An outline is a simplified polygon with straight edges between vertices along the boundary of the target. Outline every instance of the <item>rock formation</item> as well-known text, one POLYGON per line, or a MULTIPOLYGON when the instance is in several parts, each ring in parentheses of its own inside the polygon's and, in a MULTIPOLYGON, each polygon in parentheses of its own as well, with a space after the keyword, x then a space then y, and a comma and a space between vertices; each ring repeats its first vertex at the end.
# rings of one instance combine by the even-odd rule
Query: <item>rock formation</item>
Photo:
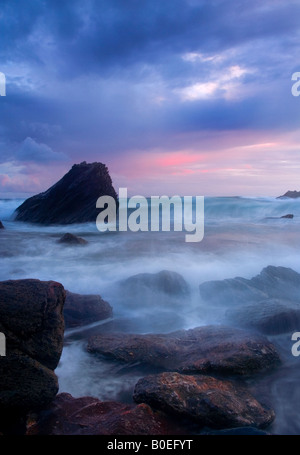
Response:
POLYGON ((112 185, 112 182, 107 167, 101 163, 93 163, 89 164, 84 162, 73 166, 69 172, 60 180, 46 191, 28 199, 20 206, 15 210, 15 220, 47 225, 56 224, 65 224, 89 222, 96 222, 97 216, 101 210, 96 208, 96 202, 99 197, 104 195, 111 196, 117 201, 117 195, 112 185))
POLYGON ((183 419, 187 418, 195 421, 201 426, 207 426, 211 428, 226 428, 231 427, 254 426, 258 428, 269 426, 275 416, 274 411, 264 407, 242 386, 227 380, 220 380, 209 376, 197 375, 183 375, 171 372, 150 375, 139 380, 135 387, 133 398, 138 403, 147 403, 152 407, 183 419))
POLYGON ((62 285, 54 281, 44 282, 32 279, 25 280, 12 280, 0 282, 0 331, 6 336, 6 356, 0 359, 1 392, 0 397, 0 415, 5 416, 5 420, 9 414, 19 414, 48 405, 54 398, 58 391, 58 382, 54 371, 59 362, 63 346, 64 325, 63 314, 63 307, 65 299, 65 291, 62 285))
POLYGON ((216 326, 205 326, 187 330, 183 330, 166 334, 147 334, 143 335, 122 333, 118 334, 104 334, 91 336, 87 348, 89 352, 131 364, 138 362, 171 371, 176 371, 189 374, 193 373, 250 375, 262 371, 270 370, 279 364, 280 360, 276 349, 265 337, 241 330, 228 327, 216 326))
POLYGON ((48 408, 38 414, 36 419, 27 430, 27 435, 161 435, 180 434, 177 425, 171 422, 163 413, 153 410, 146 404, 141 404, 137 405, 117 402, 102 402, 96 398, 88 397, 73 398, 70 394, 64 393, 60 393, 48 408))
POLYGON ((64 307, 64 314, 65 324, 66 328, 74 327, 87 324, 109 318, 112 316, 112 307, 98 295, 84 295, 72 293, 73 292, 66 291, 66 299, 64 307))
POLYGON ((84 239, 75 235, 70 233, 65 233, 58 241, 58 243, 60 243, 72 246, 77 245, 86 245, 88 242, 84 239))
POLYGON ((287 191, 285 194, 278 197, 276 198, 278 199, 291 198, 295 199, 293 198, 299 198, 300 196, 300 191, 293 190, 295 191, 287 191))

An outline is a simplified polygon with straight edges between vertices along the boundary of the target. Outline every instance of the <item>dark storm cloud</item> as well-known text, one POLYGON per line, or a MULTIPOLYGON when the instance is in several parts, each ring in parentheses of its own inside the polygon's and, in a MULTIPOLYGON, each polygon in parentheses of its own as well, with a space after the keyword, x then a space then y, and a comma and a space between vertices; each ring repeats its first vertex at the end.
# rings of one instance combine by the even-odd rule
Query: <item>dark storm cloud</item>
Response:
POLYGON ((105 162, 132 150, 144 150, 166 146, 169 150, 177 147, 177 135, 182 134, 187 148, 190 140, 189 134, 201 131, 265 130, 284 131, 297 129, 299 104, 290 94, 292 72, 297 70, 297 57, 299 53, 299 25, 300 5, 298 1, 268 0, 150 0, 2 0, 0 18, 0 70, 7 75, 7 96, 0 98, 1 161, 32 162, 40 163, 46 160, 46 150, 54 163, 67 156, 72 160, 97 159, 100 154, 105 162))
POLYGON ((13 58, 28 57, 29 53, 37 58, 42 58, 39 51, 45 45, 53 49, 60 59, 63 69, 76 74, 114 67, 121 67, 139 62, 158 62, 173 54, 193 51, 216 52, 257 38, 281 37, 298 29, 298 21, 300 6, 297 2, 270 1, 218 0, 191 2, 183 0, 101 0, 88 0, 84 2, 76 0, 29 0, 22 2, 15 0, 4 0, 0 20, 3 39, 2 57, 10 59, 9 52, 13 52, 13 58))

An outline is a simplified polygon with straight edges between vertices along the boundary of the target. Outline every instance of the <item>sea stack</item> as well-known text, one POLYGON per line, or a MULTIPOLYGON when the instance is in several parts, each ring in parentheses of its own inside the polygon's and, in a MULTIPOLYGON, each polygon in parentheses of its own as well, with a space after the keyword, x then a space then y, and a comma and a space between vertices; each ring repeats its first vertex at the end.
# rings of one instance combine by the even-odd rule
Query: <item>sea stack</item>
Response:
POLYGON ((290 198, 294 198, 292 199, 299 198, 300 198, 300 191, 293 190, 295 191, 287 191, 285 194, 278 197, 277 198, 277 199, 290 198))
POLYGON ((74 223, 95 222, 100 210, 96 208, 96 202, 98 198, 105 195, 113 197, 118 204, 117 194, 113 186, 107 167, 101 163, 83 163, 73 165, 69 172, 60 180, 46 191, 36 195, 28 199, 20 206, 15 210, 15 220, 46 225, 57 224, 65 225, 74 223))

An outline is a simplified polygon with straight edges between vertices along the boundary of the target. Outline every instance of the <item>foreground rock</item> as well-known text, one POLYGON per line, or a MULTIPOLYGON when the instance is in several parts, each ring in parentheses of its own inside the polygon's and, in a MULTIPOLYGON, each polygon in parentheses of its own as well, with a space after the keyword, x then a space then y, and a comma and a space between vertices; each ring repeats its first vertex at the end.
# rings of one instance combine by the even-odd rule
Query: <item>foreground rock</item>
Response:
POLYGON ((290 301, 270 298, 270 299, 250 304, 242 305, 227 312, 226 315, 229 321, 236 324, 240 327, 253 328, 265 334, 274 335, 291 332, 300 328, 300 303, 294 303, 290 301))
POLYGON ((5 229, 5 228, 2 222, 0 220, 0 229, 5 229))
POLYGON ((295 191, 287 191, 284 195, 277 197, 277 199, 290 198, 299 198, 300 196, 300 191, 299 191, 293 190, 295 191))
POLYGON ((289 268, 281 267, 269 266, 263 269, 261 273, 250 280, 240 277, 218 281, 211 281, 200 284, 200 293, 203 300, 217 304, 236 304, 240 305, 244 303, 257 302, 265 300, 269 298, 282 299, 299 302, 300 290, 300 274, 289 268))
POLYGON ((84 239, 75 235, 70 233, 65 233, 58 241, 58 243, 60 243, 73 246, 74 245, 86 245, 88 242, 84 239))
POLYGON ((147 364, 166 370, 188 373, 216 373, 249 375, 275 367, 280 361, 279 356, 274 346, 265 337, 231 327, 209 326, 186 330, 178 331, 167 334, 154 334, 138 335, 119 333, 121 334, 103 334, 90 337, 87 348, 89 352, 97 354, 123 362, 147 364))
POLYGON ((88 324, 94 322, 106 319, 112 317, 112 307, 98 295, 81 295, 66 291, 66 298, 64 308, 64 314, 65 324, 66 328, 74 327, 88 324))
POLYGON ((65 224, 89 222, 95 222, 100 210, 96 208, 96 202, 99 197, 104 195, 111 196, 117 201, 117 195, 112 185, 112 182, 107 167, 101 163, 93 163, 89 164, 83 162, 80 164, 74 165, 66 175, 54 185, 46 191, 28 199, 20 206, 15 210, 15 220, 43 224, 65 224))
POLYGON ((63 308, 65 297, 65 292, 62 285, 53 281, 45 282, 37 280, 8 280, 0 283, 0 332, 4 333, 6 338, 6 357, 1 357, 0 366, 1 387, 0 398, 0 414, 6 418, 8 414, 21 413, 47 405, 56 396, 58 389, 58 382, 54 371, 59 361, 62 352, 64 331, 63 308))
POLYGON ((209 376, 189 376, 171 372, 147 376, 139 380, 135 387, 133 398, 138 403, 146 403, 153 407, 161 410, 181 418, 188 418, 194 420, 202 426, 206 426, 214 428, 224 428, 250 426, 254 426, 259 428, 268 426, 273 420, 275 416, 274 411, 264 407, 244 388, 228 381, 221 381, 209 376))
POLYGON ((154 411, 146 404, 134 405, 115 402, 101 402, 96 398, 90 397, 74 398, 69 394, 63 393, 58 395, 50 407, 35 417, 35 421, 30 425, 27 431, 27 435, 141 435, 158 435, 179 434, 179 430, 176 424, 170 422, 164 414, 160 412, 154 411))

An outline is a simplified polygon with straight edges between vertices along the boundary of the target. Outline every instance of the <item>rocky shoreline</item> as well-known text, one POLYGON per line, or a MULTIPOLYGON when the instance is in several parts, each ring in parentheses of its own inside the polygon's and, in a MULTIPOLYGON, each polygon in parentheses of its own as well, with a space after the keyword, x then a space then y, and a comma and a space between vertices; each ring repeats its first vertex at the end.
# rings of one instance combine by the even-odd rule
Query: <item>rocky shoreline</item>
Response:
MULTIPOLYGON (((2 382, 0 397, 0 411, 6 417, 0 424, 0 432, 7 435, 16 432, 23 434, 197 434, 202 431, 241 428, 267 429, 276 417, 271 403, 264 403, 255 392, 255 381, 277 369, 285 361, 276 342, 276 334, 288 333, 296 327, 295 316, 299 311, 300 275, 288 268, 269 266, 251 280, 240 278, 204 283, 200 287, 200 298, 217 307, 221 304, 220 296, 234 302, 226 325, 213 325, 161 334, 134 334, 110 331, 91 336, 86 342, 86 349, 90 354, 124 365, 146 365, 149 372, 137 381, 133 391, 131 403, 101 401, 94 397, 73 398, 69 393, 58 393, 58 381, 55 373, 63 348, 65 327, 74 327, 113 317, 113 308, 99 296, 75 294, 64 289, 63 284, 29 279, 0 282, 0 329, 7 337, 7 356, 1 358, 0 366, 2 382), (274 302, 275 294, 282 300, 274 302), (270 332, 273 336, 272 342, 267 337, 270 332)), ((161 286, 161 277, 173 277, 164 272, 161 276, 141 276, 143 286, 161 286)), ((184 281, 179 281, 181 285, 177 292, 187 293, 184 281)), ((170 293, 168 279, 162 292, 170 293)))

